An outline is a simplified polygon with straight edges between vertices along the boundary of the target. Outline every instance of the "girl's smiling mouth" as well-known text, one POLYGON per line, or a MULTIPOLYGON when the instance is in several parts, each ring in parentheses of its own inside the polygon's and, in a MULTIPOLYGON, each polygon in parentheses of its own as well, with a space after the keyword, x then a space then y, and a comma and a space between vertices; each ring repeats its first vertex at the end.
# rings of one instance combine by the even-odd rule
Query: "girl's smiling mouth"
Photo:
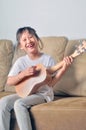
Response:
POLYGON ((29 48, 33 48, 35 45, 35 43, 30 43, 25 45, 27 46, 25 47, 29 48))

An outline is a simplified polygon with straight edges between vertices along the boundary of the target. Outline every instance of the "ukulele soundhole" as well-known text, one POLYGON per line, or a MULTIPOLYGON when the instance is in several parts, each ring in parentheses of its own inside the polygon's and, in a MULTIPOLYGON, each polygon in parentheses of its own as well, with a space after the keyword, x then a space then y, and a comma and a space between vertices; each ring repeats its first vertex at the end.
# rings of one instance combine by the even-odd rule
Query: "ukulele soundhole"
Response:
POLYGON ((35 74, 33 75, 35 76, 39 76, 41 72, 41 70, 36 70, 35 74))

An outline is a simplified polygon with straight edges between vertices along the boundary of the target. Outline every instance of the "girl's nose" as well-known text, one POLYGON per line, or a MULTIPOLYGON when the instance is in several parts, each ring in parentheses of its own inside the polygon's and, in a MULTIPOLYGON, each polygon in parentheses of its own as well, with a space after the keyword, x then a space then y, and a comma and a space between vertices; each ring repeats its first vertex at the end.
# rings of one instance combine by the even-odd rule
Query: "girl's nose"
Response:
POLYGON ((28 37, 27 39, 27 43, 30 43, 31 41, 28 37))

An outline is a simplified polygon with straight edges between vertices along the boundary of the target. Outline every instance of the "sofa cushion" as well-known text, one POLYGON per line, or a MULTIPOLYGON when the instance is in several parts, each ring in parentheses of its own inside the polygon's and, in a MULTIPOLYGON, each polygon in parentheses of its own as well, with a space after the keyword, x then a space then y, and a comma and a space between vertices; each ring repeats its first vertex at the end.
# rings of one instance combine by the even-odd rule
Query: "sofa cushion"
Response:
POLYGON ((1 98, 5 96, 13 94, 12 92, 7 92, 4 91, 0 92, 0 98, 1 98))
POLYGON ((35 126, 37 130, 83 130, 81 129, 85 130, 86 126, 86 97, 69 97, 67 98, 62 98, 52 102, 42 104, 38 105, 32 107, 31 110, 32 123, 34 127, 32 128, 36 129, 34 128, 35 126), (83 129, 82 127, 83 125, 83 129))
MULTIPOLYGON (((86 96, 86 72, 85 74, 86 70, 86 66, 85 68, 86 60, 86 53, 84 53, 79 56, 75 58, 73 63, 70 67, 66 72, 59 82, 54 86, 54 91, 56 95, 61 94, 63 95, 64 94, 79 96, 86 96)), ((75 45, 78 44, 79 44, 79 40, 70 40, 68 43, 66 48, 65 51, 64 55, 67 56, 72 54, 73 53, 75 49, 75 45)))
MULTIPOLYGON (((46 53, 47 54, 51 55, 56 61, 58 61, 62 60, 63 56, 64 56, 64 52, 68 39, 65 37, 42 37, 41 39, 44 45, 44 47, 42 51, 46 53)), ((15 50, 13 60, 13 65, 15 61, 21 56, 25 55, 26 53, 18 47, 16 47, 15 50)), ((15 90, 15 86, 7 86, 6 84, 5 91, 9 91, 14 92, 15 90)))
MULTIPOLYGON (((14 52, 13 60, 12 61, 12 66, 18 58, 26 54, 24 51, 17 46, 16 45, 14 52)), ((5 91, 8 92, 15 92, 15 86, 10 86, 6 84, 5 87, 5 91)))
POLYGON ((58 37, 52 36, 54 37, 43 37, 41 38, 44 45, 43 52, 45 52, 47 54, 51 55, 55 60, 56 61, 58 62, 62 60, 64 56, 65 47, 66 47, 68 40, 66 37, 58 37))
POLYGON ((12 41, 8 40, 0 40, 0 91, 3 91, 4 89, 5 84, 6 82, 7 76, 11 66, 13 54, 13 45, 12 41))

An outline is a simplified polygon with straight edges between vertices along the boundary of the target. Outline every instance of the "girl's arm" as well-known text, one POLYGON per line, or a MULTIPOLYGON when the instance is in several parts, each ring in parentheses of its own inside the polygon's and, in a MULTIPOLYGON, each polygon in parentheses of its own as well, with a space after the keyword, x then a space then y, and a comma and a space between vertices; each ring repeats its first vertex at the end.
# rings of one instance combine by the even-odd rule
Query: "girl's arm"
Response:
POLYGON ((60 68, 55 76, 56 77, 53 77, 52 81, 50 86, 54 86, 60 79, 66 71, 73 61, 73 58, 71 57, 65 57, 61 63, 61 67, 60 68))
POLYGON ((34 75, 35 71, 35 67, 33 66, 31 67, 30 67, 24 70, 15 76, 9 76, 7 80, 7 85, 15 85, 19 83, 24 79, 30 76, 34 75))
POLYGON ((58 70, 63 67, 64 63, 64 60, 67 64, 71 64, 73 60, 73 59, 70 55, 69 57, 65 57, 62 61, 51 67, 47 68, 47 71, 51 74, 52 74, 58 70))

